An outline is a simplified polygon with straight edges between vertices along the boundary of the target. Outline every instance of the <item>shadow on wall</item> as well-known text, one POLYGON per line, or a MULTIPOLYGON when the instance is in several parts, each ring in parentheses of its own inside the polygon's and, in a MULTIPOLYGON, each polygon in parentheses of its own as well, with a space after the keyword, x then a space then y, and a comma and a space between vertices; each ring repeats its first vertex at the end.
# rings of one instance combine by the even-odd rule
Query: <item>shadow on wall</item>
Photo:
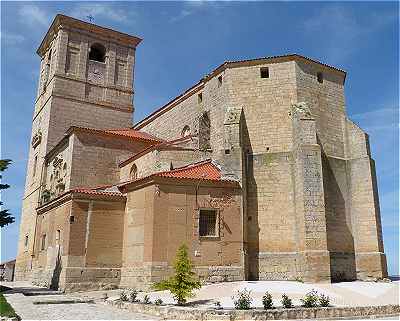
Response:
MULTIPOLYGON (((346 216, 351 214, 346 212, 346 200, 339 186, 348 186, 347 182, 346 161, 342 160, 330 159, 327 157, 320 142, 318 141, 321 147, 321 151, 323 178, 324 197, 326 221, 327 239, 327 245, 330 256, 330 270, 332 282, 351 281, 356 279, 356 269, 354 245, 354 240, 351 229, 348 225, 350 221, 346 216), (344 180, 339 183, 338 180, 344 180)), ((346 189, 343 193, 350 193, 346 189)))
POLYGON ((50 286, 50 288, 54 290, 58 290, 59 288, 59 282, 60 276, 62 269, 62 263, 60 251, 60 247, 59 247, 55 266, 54 268, 50 286))
POLYGON ((241 130, 241 136, 244 155, 244 167, 246 179, 246 190, 245 194, 246 206, 246 215, 243 220, 246 220, 247 231, 247 259, 245 263, 247 271, 247 276, 248 280, 259 280, 259 237, 258 208, 257 186, 253 169, 253 152, 249 136, 246 120, 244 114, 242 114, 241 121, 242 125, 241 130))

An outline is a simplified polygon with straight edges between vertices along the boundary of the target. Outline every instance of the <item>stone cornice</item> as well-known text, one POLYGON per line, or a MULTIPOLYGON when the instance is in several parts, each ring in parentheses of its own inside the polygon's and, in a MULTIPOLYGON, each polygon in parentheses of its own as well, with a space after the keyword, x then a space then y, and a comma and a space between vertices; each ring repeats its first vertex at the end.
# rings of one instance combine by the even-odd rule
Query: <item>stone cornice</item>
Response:
POLYGON ((50 27, 37 50, 37 55, 42 56, 53 39, 60 29, 65 28, 71 27, 95 34, 107 38, 117 41, 130 47, 135 48, 140 43, 142 39, 134 36, 123 33, 104 27, 99 26, 91 23, 86 22, 70 17, 61 14, 57 14, 52 23, 50 27))

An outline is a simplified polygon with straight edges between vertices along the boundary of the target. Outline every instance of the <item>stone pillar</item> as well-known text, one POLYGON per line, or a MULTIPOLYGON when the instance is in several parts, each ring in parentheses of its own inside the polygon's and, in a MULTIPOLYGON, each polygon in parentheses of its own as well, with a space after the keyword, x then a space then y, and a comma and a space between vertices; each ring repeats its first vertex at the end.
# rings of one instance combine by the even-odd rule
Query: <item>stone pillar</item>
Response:
POLYGON ((349 161, 348 159, 350 181, 351 201, 350 207, 356 264, 356 271, 357 279, 382 278, 387 277, 387 264, 383 244, 379 202, 376 177, 375 164, 370 155, 370 151, 368 137, 360 128, 349 120, 347 120, 346 125, 347 131, 348 151, 349 161))
POLYGON ((63 29, 60 29, 58 36, 57 48, 57 52, 56 73, 59 74, 65 74, 66 61, 67 57, 68 43, 68 36, 67 32, 63 29))
POLYGON ((301 270, 299 272, 305 282, 330 282, 330 260, 327 245, 326 222, 322 171, 321 148, 317 143, 315 119, 311 116, 308 107, 304 103, 294 105, 293 112, 294 147, 295 173, 296 221, 298 225, 299 241, 299 254, 301 270))

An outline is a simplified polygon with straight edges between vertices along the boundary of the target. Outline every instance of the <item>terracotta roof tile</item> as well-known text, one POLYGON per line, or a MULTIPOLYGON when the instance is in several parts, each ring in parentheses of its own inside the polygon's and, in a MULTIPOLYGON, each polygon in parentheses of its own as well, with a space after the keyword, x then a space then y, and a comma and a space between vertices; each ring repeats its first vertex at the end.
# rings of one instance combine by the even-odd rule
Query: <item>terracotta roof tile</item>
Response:
POLYGON ((122 196, 122 194, 118 191, 114 191, 101 190, 89 188, 77 188, 73 189, 69 192, 76 193, 92 195, 96 195, 113 196, 122 196))
POLYGON ((145 132, 130 128, 108 129, 99 129, 84 127, 73 126, 66 132, 69 133, 74 130, 78 130, 82 131, 89 132, 96 134, 100 134, 114 136, 118 136, 127 138, 135 140, 148 141, 146 142, 157 143, 164 141, 156 137, 145 132))
POLYGON ((172 178, 191 179, 197 179, 217 181, 221 180, 221 173, 220 168, 218 168, 210 159, 208 160, 197 163, 188 165, 183 167, 168 171, 152 174, 155 176, 172 178))
POLYGON ((123 129, 115 129, 105 130, 105 132, 110 133, 116 135, 124 136, 138 139, 147 140, 157 142, 161 142, 162 140, 154 136, 141 131, 130 128, 125 128, 123 129))

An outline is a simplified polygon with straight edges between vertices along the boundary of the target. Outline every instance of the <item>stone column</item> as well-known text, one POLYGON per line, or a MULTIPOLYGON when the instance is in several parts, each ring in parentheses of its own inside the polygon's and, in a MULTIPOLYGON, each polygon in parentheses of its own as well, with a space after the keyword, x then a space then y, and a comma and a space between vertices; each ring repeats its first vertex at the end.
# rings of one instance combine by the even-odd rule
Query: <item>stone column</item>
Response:
POLYGON ((330 282, 330 264, 329 253, 327 249, 327 242, 325 208, 322 171, 321 148, 317 143, 315 119, 312 117, 306 104, 301 103, 294 106, 293 111, 294 148, 295 170, 295 174, 296 220, 298 225, 299 241, 299 256, 301 263, 301 271, 299 271, 304 281, 309 282, 330 282))

